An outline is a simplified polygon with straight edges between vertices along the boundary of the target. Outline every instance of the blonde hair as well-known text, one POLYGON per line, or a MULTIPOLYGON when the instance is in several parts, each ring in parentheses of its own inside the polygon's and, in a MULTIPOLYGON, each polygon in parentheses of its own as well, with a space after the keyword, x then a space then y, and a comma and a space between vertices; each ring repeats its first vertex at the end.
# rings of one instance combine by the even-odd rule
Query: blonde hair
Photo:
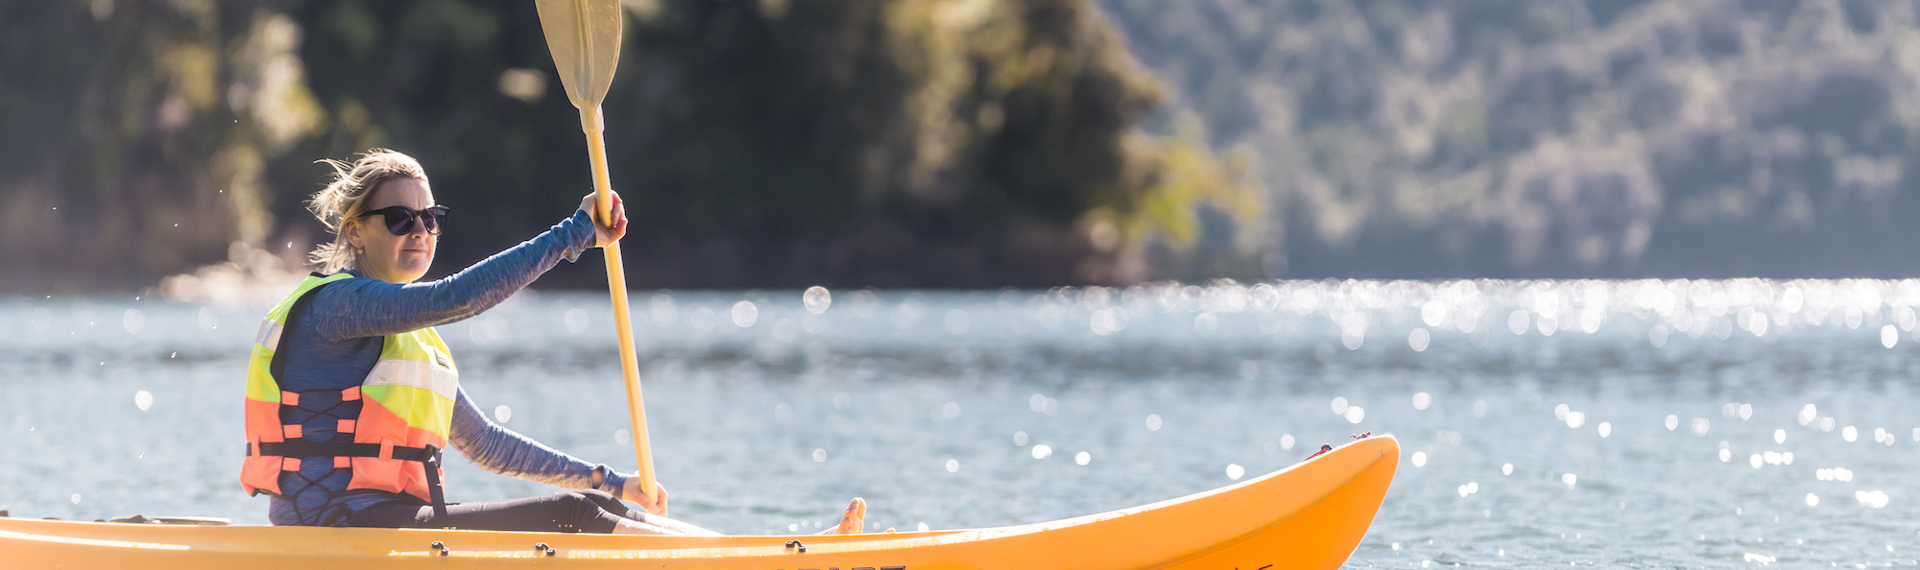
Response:
POLYGON ((307 202, 307 208, 336 236, 332 242, 319 246, 309 254, 310 261, 321 268, 321 273, 330 274, 355 267, 362 253, 347 241, 345 227, 356 223, 365 210, 366 202, 382 182, 399 177, 409 177, 427 183, 427 176, 418 161, 406 154, 381 148, 367 150, 351 163, 332 159, 319 160, 334 169, 334 176, 323 189, 314 194, 307 202))

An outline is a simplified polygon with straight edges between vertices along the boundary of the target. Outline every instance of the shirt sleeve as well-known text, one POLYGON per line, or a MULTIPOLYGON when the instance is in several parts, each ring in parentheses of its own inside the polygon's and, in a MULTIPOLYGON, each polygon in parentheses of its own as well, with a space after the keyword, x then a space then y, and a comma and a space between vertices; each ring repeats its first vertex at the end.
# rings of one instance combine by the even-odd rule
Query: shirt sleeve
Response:
POLYGON ((595 471, 603 473, 605 480, 599 488, 619 497, 625 477, 604 465, 592 464, 546 446, 493 422, 484 415, 461 387, 458 394, 450 429, 450 446, 475 464, 491 472, 529 481, 570 489, 592 489, 595 471))
POLYGON ((332 342, 344 342, 351 339, 403 333, 466 319, 501 303, 553 267, 563 258, 573 262, 581 252, 593 246, 595 231, 585 210, 577 210, 574 215, 534 238, 481 261, 453 275, 438 280, 400 285, 373 279, 351 279, 329 285, 315 292, 308 310, 316 331, 332 342))

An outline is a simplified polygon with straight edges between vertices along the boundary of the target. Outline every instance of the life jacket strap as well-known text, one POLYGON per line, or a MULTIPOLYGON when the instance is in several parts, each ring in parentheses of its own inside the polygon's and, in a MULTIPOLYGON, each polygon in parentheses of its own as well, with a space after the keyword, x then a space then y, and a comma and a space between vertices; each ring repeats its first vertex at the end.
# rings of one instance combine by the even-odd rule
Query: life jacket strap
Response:
MULTIPOLYGON (((291 440, 280 442, 266 442, 248 443, 248 456, 276 456, 298 458, 321 457, 354 457, 387 458, 411 461, 438 463, 439 450, 432 446, 421 447, 391 446, 391 457, 382 455, 382 444, 370 443, 318 442, 302 440, 291 440)), ((429 479, 437 479, 437 475, 430 474, 429 479)))
MULTIPOLYGON (((248 456, 277 456, 293 458, 328 457, 358 457, 385 458, 422 462, 429 490, 430 501, 437 521, 449 522, 443 487, 440 476, 442 461, 442 450, 432 445, 422 447, 396 446, 368 443, 315 442, 302 440, 291 440, 282 442, 259 442, 249 443, 248 456)), ((324 526, 343 524, 342 519, 329 520, 324 526)), ((332 519, 336 513, 329 512, 327 518, 332 519)))
POLYGON ((453 529, 447 510, 443 487, 440 477, 440 473, 442 457, 440 451, 432 446, 427 446, 426 450, 430 452, 431 457, 425 461, 424 470, 428 485, 430 498, 436 520, 441 522, 444 528, 453 529))

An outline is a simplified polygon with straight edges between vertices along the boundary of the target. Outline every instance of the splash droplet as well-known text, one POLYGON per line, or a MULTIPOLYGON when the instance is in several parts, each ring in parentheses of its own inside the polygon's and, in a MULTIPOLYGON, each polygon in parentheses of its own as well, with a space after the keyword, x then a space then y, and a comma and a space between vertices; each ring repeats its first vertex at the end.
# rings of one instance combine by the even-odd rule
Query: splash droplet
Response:
POLYGON ((212 331, 216 329, 218 325, 218 316, 212 307, 202 307, 197 314, 197 325, 204 331, 212 331))
POLYGON ((750 301, 739 301, 733 305, 730 312, 730 316, 733 323, 740 328, 748 328, 753 326, 757 320, 759 315, 759 311, 756 305, 750 301))
POLYGON ((144 314, 137 309, 128 309, 123 316, 123 327, 129 334, 136 335, 144 328, 145 320, 144 314))
POLYGON ((587 312, 579 308, 573 308, 566 311, 563 316, 563 323, 567 331, 571 334, 578 335, 585 331, 589 324, 589 316, 587 312))
POLYGON ((803 292, 803 306, 810 312, 814 314, 822 314, 830 308, 832 301, 830 292, 827 288, 819 286, 811 286, 803 292))

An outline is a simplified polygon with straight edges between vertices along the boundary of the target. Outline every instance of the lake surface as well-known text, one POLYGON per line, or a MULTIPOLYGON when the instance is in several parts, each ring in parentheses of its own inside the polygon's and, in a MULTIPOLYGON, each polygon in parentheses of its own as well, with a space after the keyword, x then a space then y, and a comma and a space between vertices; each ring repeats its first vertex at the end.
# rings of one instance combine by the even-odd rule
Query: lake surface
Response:
MULTIPOLYGON (((1738 281, 1593 282, 1298 282, 979 292, 833 291, 809 305, 801 291, 632 293, 636 332, 657 468, 676 517, 728 533, 810 533, 832 523, 848 497, 865 496, 874 528, 968 528, 1043 521, 1134 506, 1210 489, 1296 463, 1318 447, 1363 431, 1394 434, 1404 445, 1398 476, 1374 525, 1349 568, 1490 567, 1913 567, 1920 561, 1920 394, 1914 380, 1920 281, 1738 281)), ((126 298, 0 298, 0 501, 16 516, 91 519, 132 515, 210 515, 263 525, 267 499, 246 497, 237 484, 244 358, 266 308, 175 303, 126 298)), ((634 466, 610 313, 605 294, 527 292, 474 320, 442 326, 472 397, 506 426, 588 461, 634 466)), ((552 492, 450 458, 449 500, 486 500, 552 492)))

